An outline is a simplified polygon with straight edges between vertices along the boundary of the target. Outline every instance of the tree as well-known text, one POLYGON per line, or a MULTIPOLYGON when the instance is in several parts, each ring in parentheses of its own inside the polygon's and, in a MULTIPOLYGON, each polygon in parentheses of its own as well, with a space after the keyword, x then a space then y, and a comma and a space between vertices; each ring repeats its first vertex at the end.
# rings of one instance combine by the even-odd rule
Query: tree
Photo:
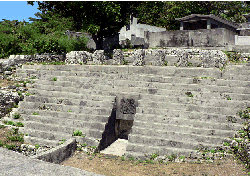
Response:
POLYGON ((139 22, 157 26, 162 27, 166 27, 167 30, 175 30, 179 29, 179 22, 174 19, 179 18, 189 15, 194 14, 202 14, 207 15, 212 14, 220 16, 225 19, 238 23, 245 22, 246 20, 242 15, 250 12, 249 3, 241 1, 183 1, 174 1, 156 2, 152 2, 142 2, 137 8, 138 12, 139 22))
MULTIPOLYGON (((63 17, 73 17, 74 25, 77 30, 85 30, 92 34, 94 40, 98 49, 102 49, 103 45, 103 38, 112 36, 116 34, 121 28, 129 22, 130 16, 136 13, 135 9, 141 2, 130 2, 132 1, 122 2, 118 1, 114 2, 108 1, 109 2, 101 1, 76 1, 72 2, 68 1, 58 1, 54 2, 50 1, 45 1, 41 2, 37 1, 39 6, 38 10, 39 8, 46 17, 46 13, 51 12, 55 14, 59 14, 63 17)), ((28 1, 29 4, 33 5, 33 1, 28 1)))

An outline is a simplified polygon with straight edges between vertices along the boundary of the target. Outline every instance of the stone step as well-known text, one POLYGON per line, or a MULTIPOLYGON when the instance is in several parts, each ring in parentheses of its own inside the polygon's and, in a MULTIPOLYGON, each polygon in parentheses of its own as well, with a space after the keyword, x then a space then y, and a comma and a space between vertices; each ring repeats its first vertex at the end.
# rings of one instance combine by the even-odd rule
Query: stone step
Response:
POLYGON ((187 133, 200 135, 213 136, 223 136, 228 137, 232 136, 235 132, 235 131, 230 130, 230 127, 239 130, 243 126, 239 125, 231 126, 227 128, 223 129, 216 129, 211 126, 205 126, 202 128, 197 127, 192 125, 193 124, 183 124, 185 125, 177 124, 173 124, 153 122, 149 123, 141 121, 135 120, 132 129, 142 128, 154 129, 156 125, 157 127, 157 129, 163 131, 167 131, 174 132, 176 131, 182 133, 187 133))
MULTIPOLYGON (((28 92, 35 93, 34 95, 38 96, 47 97, 55 97, 63 99, 82 99, 92 101, 98 101, 107 100, 111 101, 115 99, 115 96, 111 96, 105 95, 106 96, 100 95, 91 94, 91 92, 82 94, 80 93, 64 92, 54 91, 50 91, 48 94, 48 91, 44 90, 39 90, 34 88, 30 88, 28 91, 28 92)), ((27 98, 26 96, 25 100, 27 98)))
POLYGON ((66 112, 72 112, 82 114, 89 114, 106 115, 110 115, 112 110, 113 106, 101 107, 85 107, 73 105, 62 105, 50 103, 38 103, 22 101, 22 102, 19 103, 19 109, 20 113, 24 113, 26 109, 33 110, 33 112, 32 113, 36 111, 37 110, 41 110, 45 108, 49 110, 55 111, 66 112))
POLYGON ((54 104, 69 105, 75 105, 87 107, 109 107, 111 103, 112 104, 114 103, 114 99, 115 98, 111 97, 113 99, 106 99, 106 98, 102 100, 96 101, 85 99, 80 99, 66 98, 48 97, 32 95, 33 96, 26 96, 25 99, 26 102, 33 102, 34 104, 39 103, 50 103, 54 104))
MULTIPOLYGON (((53 75, 60 75, 60 71, 62 73, 71 71, 72 72, 92 72, 109 74, 122 72, 126 74, 130 73, 131 74, 139 73, 154 74, 152 73, 157 72, 162 73, 158 75, 181 77, 182 76, 187 77, 187 76, 204 77, 208 76, 209 74, 215 76, 215 78, 231 79, 238 80, 238 79, 243 80, 249 80, 249 78, 243 75, 249 75, 249 70, 247 69, 243 69, 247 67, 243 67, 239 69, 232 68, 228 68, 222 72, 215 69, 211 71, 211 68, 207 70, 204 68, 193 68, 167 67, 163 68, 163 70, 159 70, 157 67, 158 70, 155 69, 155 67, 147 67, 148 71, 142 68, 139 68, 139 70, 141 69, 142 71, 143 72, 138 72, 138 68, 130 67, 127 68, 123 67, 118 68, 118 67, 113 66, 113 69, 112 67, 106 68, 103 67, 98 69, 96 66, 96 68, 92 67, 92 69, 86 69, 64 68, 53 68, 53 66, 49 68, 48 69, 45 65, 39 68, 44 70, 39 70, 35 71, 34 67, 37 67, 33 65, 33 69, 27 69, 27 73, 28 75, 41 73, 43 76, 45 68, 46 73, 48 73, 52 71, 58 71, 53 75), (164 68, 166 70, 164 73, 164 68), (199 69, 203 69, 203 71, 201 70, 199 69)), ((22 72, 26 72, 24 71, 18 71, 23 69, 19 69, 18 68, 17 73, 20 77, 22 73, 22 72)), ((70 72, 69 75, 73 75, 70 72)))
POLYGON ((219 78, 221 75, 221 71, 217 68, 210 68, 188 67, 181 67, 169 66, 165 67, 145 66, 144 67, 138 66, 125 66, 127 65, 120 66, 104 65, 106 66, 98 65, 30 65, 24 65, 23 64, 22 69, 33 69, 38 70, 36 69, 49 70, 71 71, 85 71, 94 72, 113 73, 117 73, 122 72, 125 74, 152 74, 156 75, 173 76, 193 77, 210 75, 212 77, 219 78))
POLYGON ((28 121, 23 121, 25 128, 26 128, 43 131, 48 131, 56 133, 58 132, 70 134, 72 135, 74 131, 80 130, 83 134, 84 135, 85 133, 86 137, 102 138, 102 131, 93 129, 89 129, 80 127, 72 127, 64 126, 53 124, 45 124, 40 122, 28 121))
POLYGON ((189 157, 191 153, 192 156, 196 156, 197 151, 196 150, 186 149, 183 150, 183 149, 169 147, 161 146, 148 146, 141 144, 128 143, 125 154, 126 157, 131 157, 143 160, 147 159, 153 154, 159 154, 159 156, 170 156, 173 154, 177 155, 178 156, 184 156, 189 157), (146 157, 145 154, 148 155, 150 156, 148 157, 146 157))
POLYGON ((236 101, 221 99, 217 99, 213 98, 209 99, 199 99, 192 97, 169 97, 164 100, 166 101, 157 101, 152 98, 151 99, 147 101, 143 100, 138 100, 138 106, 143 107, 159 108, 162 109, 168 108, 169 104, 186 104, 193 105, 211 107, 209 106, 218 107, 229 107, 233 109, 237 109, 240 110, 241 108, 248 107, 250 106, 250 103, 247 101, 236 101))
POLYGON ((206 106, 202 106, 190 104, 171 103, 169 103, 164 109, 162 108, 153 108, 149 106, 140 106, 136 108, 136 113, 151 114, 160 115, 167 114, 167 112, 171 109, 181 110, 188 111, 193 111, 210 114, 219 114, 233 116, 237 114, 240 109, 245 109, 245 106, 237 109, 238 108, 233 109, 228 107, 220 107, 206 106))
POLYGON ((48 116, 52 117, 56 119, 63 119, 61 120, 70 119, 81 120, 90 122, 94 122, 107 123, 109 118, 109 115, 104 115, 86 114, 82 114, 70 112, 59 112, 55 111, 41 110, 35 110, 26 109, 27 114, 21 114, 21 118, 25 119, 32 118, 28 116, 48 116), (38 113, 38 115, 32 115, 33 113, 34 112, 38 113))
MULTIPOLYGON (((30 94, 35 93, 36 96, 51 97, 69 98, 76 99, 86 99, 90 100, 97 101, 105 99, 111 99, 116 97, 114 96, 110 96, 111 92, 99 91, 100 95, 96 95, 91 92, 91 90, 88 92, 82 93, 72 93, 71 91, 70 95, 68 92, 52 91, 48 92, 47 90, 39 90, 35 88, 30 88, 29 90, 30 94)), ((216 98, 220 99, 224 99, 227 100, 227 98, 231 98, 231 100, 244 101, 250 101, 250 96, 248 96, 248 94, 226 93, 228 92, 223 93, 215 92, 193 92, 193 98, 199 98, 203 100, 216 98)), ((170 97, 168 96, 176 96, 181 97, 181 96, 185 97, 187 96, 185 91, 167 90, 165 90, 165 95, 160 95, 145 93, 140 93, 140 99, 143 100, 153 99, 158 102, 159 101, 164 101, 170 97)), ((129 94, 136 94, 138 93, 132 92, 126 92, 129 94)), ((121 89, 123 90, 121 91, 125 93, 125 89, 121 89)), ((121 93, 119 93, 112 93, 117 95, 121 93)))
MULTIPOLYGON (((42 72, 45 72, 41 78, 40 76, 40 82, 43 82, 45 78, 45 80, 52 80, 56 76, 58 80, 69 81, 80 81, 82 82, 88 80, 87 78, 93 77, 96 79, 105 80, 118 80, 129 81, 127 80, 134 81, 154 82, 165 83, 174 83, 191 84, 193 83, 203 85, 209 85, 228 86, 232 86, 230 87, 242 85, 240 86, 243 87, 249 87, 249 82, 250 80, 244 76, 243 81, 241 78, 240 80, 233 78, 233 80, 225 80, 227 76, 228 77, 227 79, 233 76, 237 76, 240 74, 233 74, 229 73, 223 77, 225 79, 217 79, 210 77, 195 77, 191 78, 185 77, 162 76, 152 75, 137 75, 136 78, 133 74, 128 75, 118 74, 92 73, 85 71, 78 72, 60 71, 52 71, 42 70, 42 72), (248 79, 248 81, 246 80, 244 79, 248 79)), ((18 73, 20 77, 28 77, 26 76, 22 75, 22 73, 18 73)), ((31 74, 34 72, 32 69, 31 74)), ((18 72, 22 71, 18 70, 18 72)))
MULTIPOLYGON (((184 141, 174 140, 169 140, 164 138, 158 137, 151 137, 139 135, 135 135, 131 134, 129 137, 127 148, 129 152, 131 150, 129 146, 131 143, 138 144, 144 144, 144 146, 148 146, 172 148, 178 148, 184 150, 188 149, 193 150, 194 150, 200 146, 208 147, 212 147, 221 146, 223 143, 217 145, 209 143, 197 142, 184 141)), ((138 151, 144 151, 144 149, 142 149, 138 151)), ((148 151, 144 153, 149 153, 149 151, 148 151)), ((135 151, 137 150, 133 150, 131 151, 135 151)), ((168 152, 163 152, 166 153, 168 152)))
MULTIPOLYGON (((25 143, 27 138, 31 138, 34 140, 42 141, 43 140, 48 142, 51 143, 49 146, 57 146, 57 145, 62 143, 63 141, 63 139, 67 140, 71 138, 76 138, 76 141, 80 143, 81 144, 85 143, 89 146, 98 146, 99 142, 94 138, 90 137, 72 136, 72 134, 63 133, 57 132, 43 131, 32 129, 25 129, 21 131, 19 131, 23 133, 24 134, 28 134, 28 136, 25 136, 25 143)), ((36 144, 38 143, 34 143, 32 144, 36 144)))
POLYGON ((99 130, 104 131, 106 123, 104 122, 96 122, 92 121, 90 122, 83 119, 74 119, 65 117, 63 118, 53 117, 49 116, 33 115, 25 115, 27 116, 23 117, 25 121, 32 121, 39 122, 47 124, 54 124, 64 126, 68 126, 78 128, 94 129, 98 129, 99 130))
POLYGON ((63 139, 67 140, 68 139, 72 138, 72 134, 62 133, 58 132, 42 131, 33 129, 25 128, 21 131, 24 134, 28 135, 30 137, 36 137, 42 139, 56 141, 58 142, 63 139))
MULTIPOLYGON (((212 92, 192 92, 193 96, 192 99, 194 99, 194 98, 203 100, 216 99, 220 100, 221 99, 225 100, 238 101, 250 101, 250 96, 247 94, 230 93, 224 92, 226 93, 212 92), (228 99, 229 98, 231 99, 228 99)), ((187 97, 186 92, 180 92, 172 90, 169 94, 163 95, 141 94, 140 96, 140 100, 149 100, 153 99, 153 100, 158 102, 162 102, 169 98, 170 96, 175 95, 174 93, 180 97, 187 97), (179 94, 176 93, 178 92, 179 94)))
POLYGON ((135 134, 139 135, 146 136, 154 138, 154 137, 159 138, 163 138, 169 140, 175 140, 184 141, 195 142, 210 143, 218 145, 222 144, 221 143, 221 141, 223 141, 225 137, 230 137, 228 136, 212 136, 200 135, 189 133, 184 133, 173 131, 164 131, 156 129, 152 129, 142 128, 136 127, 138 128, 133 128, 132 136, 133 135, 135 134))
MULTIPOLYGON (((186 78, 174 78, 172 77, 164 78, 159 82, 152 82, 143 80, 138 76, 137 75, 136 80, 125 79, 115 78, 111 77, 110 79, 104 78, 93 77, 89 78, 90 77, 66 76, 59 76, 61 77, 56 77, 58 81, 52 81, 53 78, 47 78, 44 80, 40 79, 38 83, 38 84, 49 85, 61 86, 68 87, 73 87, 77 86, 78 87, 82 87, 87 84, 102 84, 100 85, 107 84, 113 86, 129 85, 131 87, 146 87, 163 89, 168 86, 181 86, 185 85, 198 87, 202 86, 202 87, 210 85, 210 86, 229 87, 244 87, 249 88, 250 83, 249 81, 233 80, 228 80, 218 79, 214 81, 210 79, 206 79, 186 78)), ((134 74, 133 77, 135 77, 134 74)))
POLYGON ((221 86, 209 85, 185 84, 161 84, 161 86, 159 82, 157 86, 152 83, 148 84, 144 83, 141 86, 139 83, 133 82, 125 82, 127 81, 120 82, 120 80, 116 80, 118 81, 109 81, 105 84, 98 83, 94 84, 86 83, 74 83, 75 86, 71 86, 67 87, 61 83, 55 81, 52 83, 50 83, 54 85, 48 85, 37 83, 33 84, 34 88, 38 88, 42 90, 55 91, 64 91, 68 90, 72 92, 83 92, 87 90, 87 89, 98 90, 102 89, 103 91, 110 90, 131 89, 134 91, 147 92, 151 91, 151 93, 160 94, 165 94, 163 93, 167 90, 190 91, 205 92, 232 93, 246 94, 250 94, 250 88, 246 87, 235 87, 221 86), (56 85, 59 84, 59 86, 56 85))
MULTIPOLYGON (((81 82, 89 80, 89 78, 94 78, 98 80, 99 82, 102 81, 112 80, 133 81, 153 82, 164 83, 175 83, 190 84, 194 83, 195 84, 208 85, 229 86, 234 87, 232 86, 237 86, 241 85, 241 87, 245 87, 248 86, 249 88, 249 78, 244 78, 248 76, 243 76, 243 79, 237 79, 233 78, 232 80, 225 80, 230 78, 231 77, 239 76, 238 72, 237 74, 228 73, 220 79, 218 78, 216 79, 208 76, 204 77, 192 77, 194 78, 172 76, 146 75, 140 74, 142 75, 137 75, 136 77, 132 74, 126 75, 118 73, 118 74, 93 73, 92 73, 84 71, 79 72, 59 71, 51 71, 43 70, 39 72, 47 72, 42 74, 43 76, 40 77, 40 81, 42 82, 46 80, 51 80, 55 77, 56 77, 58 81, 75 81, 73 82, 79 81, 81 82)), ((19 76, 22 77, 28 77, 26 76, 20 75, 23 73, 20 73, 19 76)))
POLYGON ((24 139, 25 143, 33 144, 33 145, 37 144, 41 146, 45 146, 54 147, 59 145, 59 141, 55 140, 48 140, 41 138, 28 136, 24 136, 24 139))
POLYGON ((136 119, 146 119, 144 120, 151 119, 155 119, 156 116, 158 120, 159 119, 165 119, 166 117, 175 118, 184 118, 194 120, 205 121, 216 123, 233 123, 242 124, 247 121, 247 119, 243 119, 238 116, 232 116, 217 114, 209 114, 200 112, 190 111, 181 110, 169 109, 166 114, 159 115, 151 114, 136 113, 136 119))
POLYGON ((223 122, 225 123, 216 123, 212 121, 204 121, 200 120, 192 119, 177 117, 155 116, 154 118, 150 118, 150 116, 145 116, 147 117, 140 116, 140 120, 138 117, 137 119, 137 113, 136 115, 134 124, 143 125, 145 124, 141 122, 146 122, 151 124, 154 123, 158 123, 162 125, 169 124, 174 125, 187 126, 196 128, 211 129, 230 130, 239 130, 242 125, 242 124, 227 122, 229 123, 223 122))

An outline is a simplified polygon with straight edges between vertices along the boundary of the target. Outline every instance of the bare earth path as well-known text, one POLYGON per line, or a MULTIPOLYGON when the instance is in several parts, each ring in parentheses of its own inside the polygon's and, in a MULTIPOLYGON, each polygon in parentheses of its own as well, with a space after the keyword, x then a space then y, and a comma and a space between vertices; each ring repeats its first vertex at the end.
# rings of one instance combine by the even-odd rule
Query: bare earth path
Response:
POLYGON ((196 163, 167 163, 169 164, 153 163, 155 164, 145 162, 141 163, 137 161, 125 160, 121 157, 110 155, 103 154, 89 155, 81 151, 76 151, 74 155, 70 158, 62 163, 60 164, 67 166, 76 167, 88 171, 109 176, 134 176, 138 175, 142 176, 146 175, 151 176, 179 175, 183 176, 196 175, 207 175, 212 176, 216 175, 227 176, 241 176, 248 175, 245 169, 243 164, 239 164, 237 161, 227 160, 218 160, 211 163, 204 163, 200 164, 196 163))

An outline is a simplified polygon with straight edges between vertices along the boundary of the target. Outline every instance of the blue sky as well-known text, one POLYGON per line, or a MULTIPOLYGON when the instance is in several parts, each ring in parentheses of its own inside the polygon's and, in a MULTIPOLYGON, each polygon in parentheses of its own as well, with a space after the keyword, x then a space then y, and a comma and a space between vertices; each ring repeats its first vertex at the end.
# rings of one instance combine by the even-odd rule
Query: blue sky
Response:
POLYGON ((41 12, 37 9, 38 7, 38 3, 36 2, 35 1, 33 6, 29 5, 27 5, 27 1, 0 1, 0 21, 4 21, 1 19, 12 20, 10 21, 14 20, 23 21, 23 19, 27 22, 31 22, 28 18, 30 17, 37 18, 34 14, 38 12, 41 12))

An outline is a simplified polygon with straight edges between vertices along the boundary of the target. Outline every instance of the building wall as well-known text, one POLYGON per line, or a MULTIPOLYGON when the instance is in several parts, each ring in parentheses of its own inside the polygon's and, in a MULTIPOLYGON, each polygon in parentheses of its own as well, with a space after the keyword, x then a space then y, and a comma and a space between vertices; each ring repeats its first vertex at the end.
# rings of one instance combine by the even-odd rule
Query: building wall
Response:
POLYGON ((250 45, 250 36, 241 36, 235 35, 235 45, 250 45))
POLYGON ((149 47, 187 47, 198 46, 209 47, 213 47, 218 46, 216 47, 224 46, 232 44, 234 44, 234 37, 235 33, 232 31, 222 28, 218 28, 214 29, 210 29, 188 30, 169 31, 157 32, 145 32, 145 43, 149 45, 149 47))
POLYGON ((167 30, 165 28, 155 27, 157 26, 152 26, 145 24, 138 24, 137 22, 137 18, 133 18, 130 22, 130 24, 121 28, 119 36, 119 41, 128 39, 131 40, 131 35, 135 35, 137 37, 144 38, 144 31, 156 32, 165 31, 167 30))

